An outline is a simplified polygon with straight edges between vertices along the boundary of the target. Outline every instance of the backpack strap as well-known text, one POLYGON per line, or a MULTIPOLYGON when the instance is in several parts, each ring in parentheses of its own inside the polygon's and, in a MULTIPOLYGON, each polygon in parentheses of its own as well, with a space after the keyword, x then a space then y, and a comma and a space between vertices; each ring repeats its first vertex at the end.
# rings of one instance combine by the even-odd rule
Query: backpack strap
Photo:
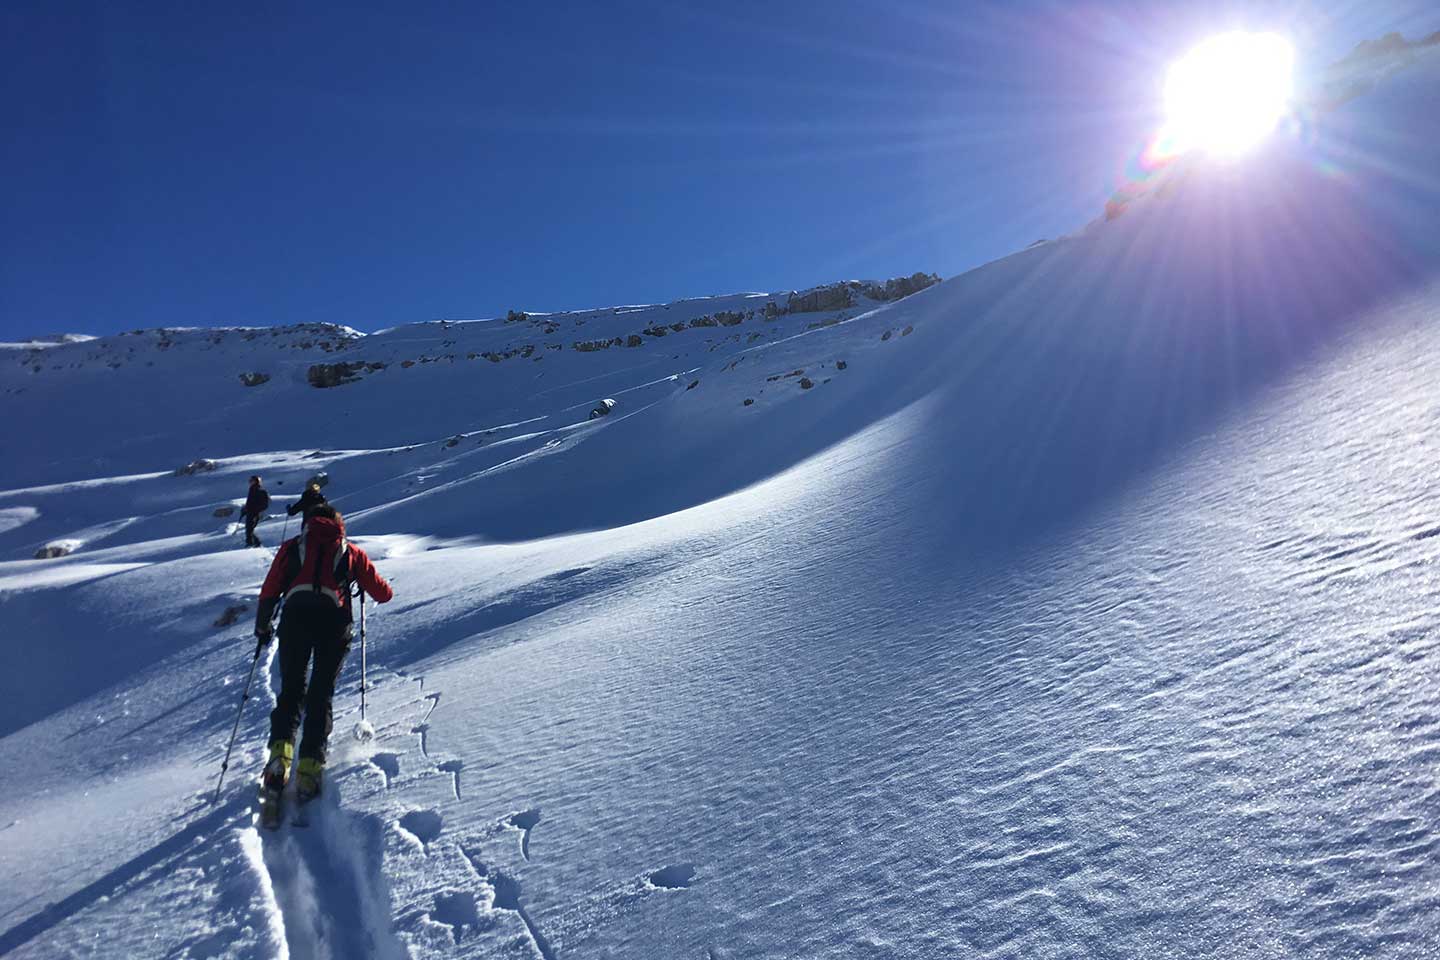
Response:
POLYGON ((303 530, 302 533, 289 543, 289 549, 287 553, 285 571, 280 592, 282 596, 286 595, 303 568, 306 534, 303 530))
POLYGON ((340 605, 348 606, 350 590, 350 546, 347 539, 342 537, 337 547, 332 569, 338 590, 339 596, 345 598, 340 605))

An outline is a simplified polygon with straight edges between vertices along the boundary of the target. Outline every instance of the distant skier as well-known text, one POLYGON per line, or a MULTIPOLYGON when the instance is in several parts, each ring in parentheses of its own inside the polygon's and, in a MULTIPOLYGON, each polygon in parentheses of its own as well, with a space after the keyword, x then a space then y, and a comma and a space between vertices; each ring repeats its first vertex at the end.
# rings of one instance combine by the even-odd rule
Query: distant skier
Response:
POLYGON ((610 414, 617 402, 614 399, 603 399, 590 411, 588 419, 593 420, 610 414))
POLYGON ((253 474, 249 480, 249 490, 242 513, 245 523, 246 547, 258 547, 262 544, 255 532, 255 527, 262 518, 270 503, 270 496, 261 484, 261 477, 253 474))
POLYGON ((350 644, 353 622, 349 584, 355 582, 379 604, 393 599, 393 588, 380 576, 364 550, 346 542, 342 515, 327 503, 312 508, 305 531, 281 545, 261 589, 255 631, 258 641, 268 645, 272 636, 271 619, 282 595, 285 601, 279 626, 281 687, 271 718, 269 759, 262 775, 263 794, 278 808, 278 799, 288 779, 303 708, 304 726, 296 772, 298 798, 303 803, 320 793, 327 746, 332 727, 333 691, 350 644), (313 656, 313 665, 307 685, 307 671, 313 656))
POLYGON ((287 507, 287 516, 294 516, 300 512, 302 519, 300 523, 303 531, 314 510, 318 507, 328 505, 318 483, 312 481, 303 492, 299 500, 287 507))

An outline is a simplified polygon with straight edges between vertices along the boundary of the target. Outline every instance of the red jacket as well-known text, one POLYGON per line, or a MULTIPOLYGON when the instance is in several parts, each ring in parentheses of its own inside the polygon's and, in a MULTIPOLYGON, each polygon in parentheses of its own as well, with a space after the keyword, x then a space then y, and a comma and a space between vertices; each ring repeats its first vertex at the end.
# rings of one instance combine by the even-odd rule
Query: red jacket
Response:
POLYGON ((380 576, 364 550, 345 541, 343 523, 326 517, 313 517, 303 534, 284 542, 277 552, 260 593, 260 609, 273 609, 274 603, 282 594, 299 589, 313 590, 318 576, 320 592, 348 611, 350 607, 348 592, 341 590, 335 572, 337 548, 344 541, 347 554, 349 580, 356 582, 378 603, 385 603, 392 599, 393 591, 388 582, 380 576), (291 560, 293 554, 299 560, 298 564, 291 560))

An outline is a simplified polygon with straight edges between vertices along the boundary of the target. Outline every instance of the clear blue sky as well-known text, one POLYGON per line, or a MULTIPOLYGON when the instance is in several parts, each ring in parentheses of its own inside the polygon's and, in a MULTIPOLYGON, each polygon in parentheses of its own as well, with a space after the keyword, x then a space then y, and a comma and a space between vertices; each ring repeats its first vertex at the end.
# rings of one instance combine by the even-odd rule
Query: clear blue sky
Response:
POLYGON ((1214 2, 905 2, 688 2, 134 3, 7 0, 0 8, 0 171, 0 340, 61 331, 104 333, 145 326, 343 322, 367 330, 419 320, 494 316, 508 309, 560 310, 934 270, 948 276, 1093 218, 1155 115, 1164 64, 1205 34, 1237 26, 1288 29, 1308 59, 1334 58, 1360 40, 1397 28, 1413 34, 1440 28, 1431 0, 1338 3, 1236 2, 1222 15, 1214 2))

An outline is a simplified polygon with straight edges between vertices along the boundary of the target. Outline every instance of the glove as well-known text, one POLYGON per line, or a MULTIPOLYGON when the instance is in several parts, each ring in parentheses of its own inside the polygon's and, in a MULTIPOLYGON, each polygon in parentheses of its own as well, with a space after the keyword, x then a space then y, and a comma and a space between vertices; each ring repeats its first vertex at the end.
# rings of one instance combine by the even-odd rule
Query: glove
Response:
POLYGON ((273 631, 270 622, 257 622, 254 633, 255 636, 261 646, 268 645, 273 638, 273 631))

